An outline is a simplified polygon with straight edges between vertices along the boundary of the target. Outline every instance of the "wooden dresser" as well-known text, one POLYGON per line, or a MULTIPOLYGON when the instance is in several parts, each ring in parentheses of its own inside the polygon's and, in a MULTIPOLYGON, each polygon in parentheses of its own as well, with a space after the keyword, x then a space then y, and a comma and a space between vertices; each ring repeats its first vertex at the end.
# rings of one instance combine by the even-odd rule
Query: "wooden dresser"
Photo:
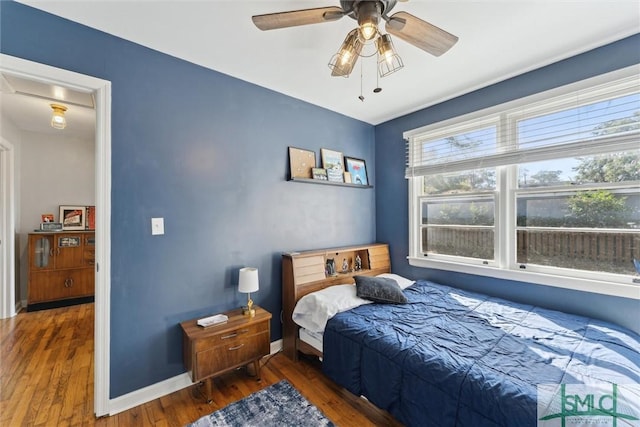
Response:
POLYGON ((29 306, 35 304, 76 298, 93 296, 95 288, 95 275, 94 271, 95 259, 95 231, 79 231, 75 232, 29 233, 29 253, 28 294, 27 301, 29 306))
POLYGON ((255 305, 256 314, 253 318, 242 314, 242 309, 237 309, 223 313, 228 316, 228 322, 204 328, 197 325, 197 318, 181 323, 183 334, 183 353, 185 368, 189 371, 194 382, 204 381, 207 402, 211 402, 211 378, 244 365, 254 364, 256 377, 260 380, 260 359, 270 353, 270 320, 272 316, 269 312, 255 305))
POLYGON ((298 326, 292 321, 292 313, 298 300, 307 294, 331 286, 339 284, 354 283, 353 276, 360 275, 373 276, 391 271, 389 248, 387 244, 375 243, 374 244, 297 252, 283 254, 282 259, 283 291, 283 352, 289 357, 296 360, 298 351, 313 354, 317 354, 311 347, 298 340, 298 326), (327 275, 326 268, 328 259, 334 259, 336 271, 335 277, 327 275), (360 269, 355 271, 356 259, 360 260, 360 269), (342 271, 342 264, 346 264, 346 270, 342 271))

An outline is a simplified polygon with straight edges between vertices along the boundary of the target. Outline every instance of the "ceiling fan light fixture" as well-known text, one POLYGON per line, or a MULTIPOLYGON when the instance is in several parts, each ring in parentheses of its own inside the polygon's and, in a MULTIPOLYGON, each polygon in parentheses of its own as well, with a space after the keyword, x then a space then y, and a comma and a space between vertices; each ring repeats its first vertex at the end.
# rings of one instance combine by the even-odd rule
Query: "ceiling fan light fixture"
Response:
POLYGON ((364 1, 359 4, 358 13, 358 23, 360 35, 364 41, 372 40, 378 33, 378 25, 380 13, 380 4, 376 1, 364 1))
POLYGON ((373 39, 376 36, 378 29, 377 25, 373 23, 370 22, 366 22, 359 26, 359 28, 360 36, 366 41, 373 39))
POLYGON ((59 104, 50 104, 53 111, 51 121, 51 126, 56 129, 64 129, 66 126, 66 119, 64 115, 68 108, 59 104))
POLYGON ((354 28, 347 36, 337 53, 333 55, 328 65, 332 72, 332 76, 338 76, 349 77, 350 74, 360 54, 362 48, 362 44, 358 36, 358 30, 354 28))
MULTIPOLYGON (((408 0, 340 0, 340 7, 335 6, 293 10, 252 16, 252 21, 259 30, 269 30, 335 21, 346 16, 356 21, 358 26, 349 33, 337 53, 332 56, 328 64, 332 76, 349 77, 359 57, 367 58, 377 56, 378 77, 384 77, 404 67, 403 61, 395 50, 389 34, 383 34, 379 27, 380 20, 385 21, 384 27, 386 32, 432 55, 439 56, 445 53, 458 42, 458 37, 426 21, 407 12, 400 11, 391 15, 390 13, 398 1, 408 0)), ((364 100, 362 90, 359 99, 364 100)))
POLYGON ((402 60, 395 50, 390 34, 383 34, 376 40, 376 44, 378 56, 378 71, 380 76, 384 77, 397 71, 404 67, 403 61, 402 60))

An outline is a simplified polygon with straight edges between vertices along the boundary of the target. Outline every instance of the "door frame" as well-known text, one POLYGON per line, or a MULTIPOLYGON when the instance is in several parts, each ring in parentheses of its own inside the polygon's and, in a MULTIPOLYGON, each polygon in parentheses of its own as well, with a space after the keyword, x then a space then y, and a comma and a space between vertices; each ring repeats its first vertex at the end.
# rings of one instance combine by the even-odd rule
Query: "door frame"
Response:
MULTIPOLYGON (((110 270, 111 203, 111 82, 101 79, 0 53, 0 72, 52 85, 62 86, 94 95, 96 115, 95 150, 96 247, 94 344, 94 412, 97 417, 109 414, 110 335, 110 270)), ((15 213, 15 206, 10 207, 15 213)))
POLYGON ((16 315, 15 290, 16 286, 15 279, 15 171, 14 167, 15 159, 15 153, 13 145, 5 138, 0 136, 0 211, 2 215, 0 223, 0 319, 9 318, 16 315))

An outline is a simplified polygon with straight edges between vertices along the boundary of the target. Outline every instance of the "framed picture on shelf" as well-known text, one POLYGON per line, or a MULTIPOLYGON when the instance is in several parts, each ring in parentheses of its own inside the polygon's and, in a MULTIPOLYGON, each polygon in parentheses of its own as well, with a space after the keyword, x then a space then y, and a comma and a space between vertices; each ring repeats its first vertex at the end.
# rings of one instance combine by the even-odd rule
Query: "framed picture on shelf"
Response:
POLYGON ((344 178, 343 174, 344 170, 344 160, 342 152, 337 151, 323 148, 321 148, 322 165, 325 170, 326 168, 328 181, 333 182, 344 182, 344 178))
POLYGON ((86 206, 75 206, 59 205, 59 222, 61 222, 64 230, 85 230, 86 218, 86 206))
POLYGON ((48 213, 46 214, 41 214, 41 223, 53 223, 54 221, 54 214, 48 213))
POLYGON ((316 154, 312 151, 294 147, 288 147, 289 151, 290 171, 290 178, 312 178, 312 169, 316 167, 316 154))
POLYGON ((345 156, 346 171, 351 174, 351 182, 355 184, 365 185, 369 185, 368 181, 368 177, 366 168, 366 164, 364 160, 345 156))
POLYGON ((95 206, 87 206, 86 209, 86 220, 85 229, 90 230, 95 230, 95 212, 96 214, 95 206))
POLYGON ((313 179, 327 181, 327 173, 325 169, 321 168, 312 168, 312 175, 313 179))

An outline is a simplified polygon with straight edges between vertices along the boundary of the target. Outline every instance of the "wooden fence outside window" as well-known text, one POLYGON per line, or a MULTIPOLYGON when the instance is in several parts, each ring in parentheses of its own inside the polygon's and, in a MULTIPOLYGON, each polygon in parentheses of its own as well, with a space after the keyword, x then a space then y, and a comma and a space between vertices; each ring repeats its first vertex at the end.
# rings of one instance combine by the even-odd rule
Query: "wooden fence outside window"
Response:
MULTIPOLYGON (((556 229, 552 230, 525 229, 517 231, 517 263, 527 264, 527 263, 569 268, 624 274, 636 274, 632 259, 640 259, 640 230, 632 232, 620 232, 589 230, 581 231, 556 229)), ((444 254, 493 260, 494 232, 492 228, 460 227, 428 227, 423 229, 422 238, 423 251, 444 254)))

